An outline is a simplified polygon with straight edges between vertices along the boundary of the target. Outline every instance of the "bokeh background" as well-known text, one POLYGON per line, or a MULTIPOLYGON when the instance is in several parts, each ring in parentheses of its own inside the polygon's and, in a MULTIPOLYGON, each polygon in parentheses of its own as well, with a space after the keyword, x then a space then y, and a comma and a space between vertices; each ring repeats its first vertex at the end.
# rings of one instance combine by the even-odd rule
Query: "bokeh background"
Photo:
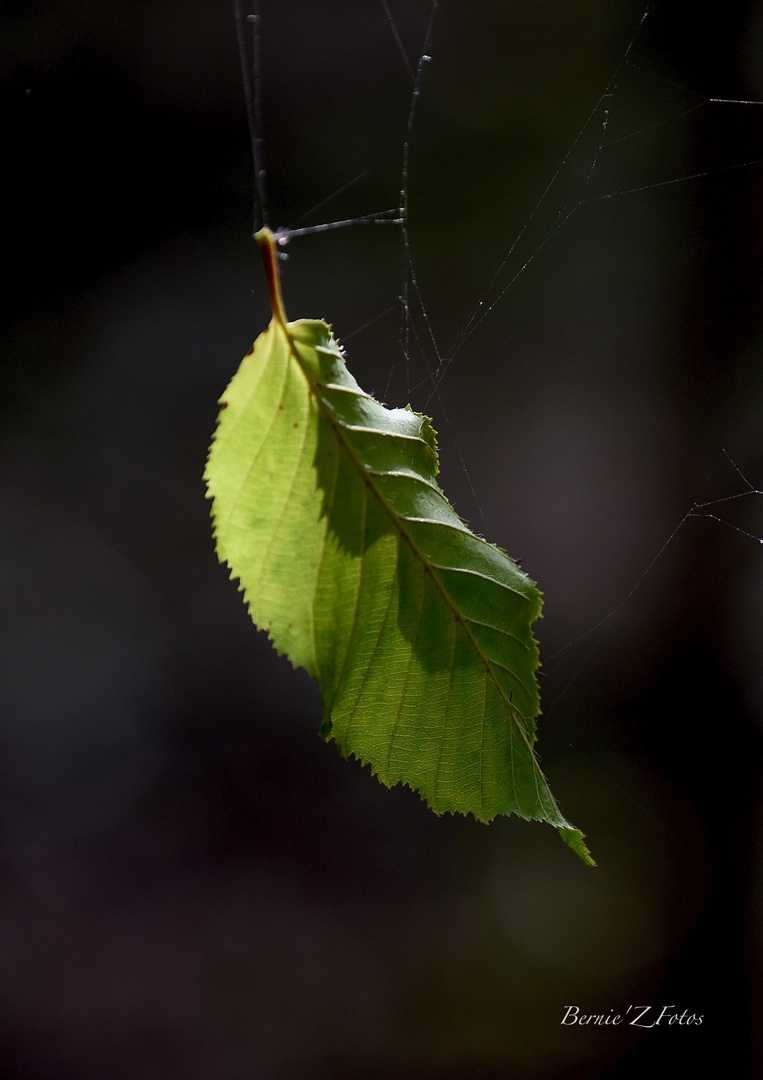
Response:
MULTIPOLYGON (((214 555, 201 476, 219 394, 269 314, 252 228, 253 175, 232 11, 222 0, 28 0, 3 4, 1 37, 5 199, 0 461, 0 816, 0 1074, 10 1080, 258 1080, 371 1078, 568 1080, 642 1077, 659 1064, 691 1074, 754 1077, 762 1049, 760 739, 763 716, 763 495, 748 495, 707 509, 737 527, 686 515, 694 503, 723 499, 763 484, 761 333, 763 166, 763 107, 713 104, 711 98, 763 100, 763 7, 731 0, 719 9, 663 0, 640 27, 644 2, 441 1, 410 147, 410 243, 430 327, 413 311, 411 326, 426 346, 403 355, 399 298, 404 280, 400 230, 366 225, 291 241, 283 271, 287 311, 332 321, 360 384, 391 403, 427 407, 442 438, 443 487, 472 526, 511 551, 545 591, 540 760, 563 810, 586 834, 599 868, 584 868, 547 827, 504 819, 490 826, 432 815, 410 790, 388 791, 318 738, 320 699, 309 679, 272 653, 214 555), (611 1016, 645 1004, 703 1017, 701 1026, 562 1026, 566 1006, 611 1016), (451 344, 525 226, 497 289, 530 264, 450 361, 451 344), (573 147, 557 186, 536 214, 539 196, 573 147), (591 109, 609 86, 602 109, 576 143, 591 109)), ((262 1, 263 139, 271 225, 307 225, 396 206, 412 81, 379 0, 262 1), (309 211, 358 176, 339 198, 309 211)), ((402 46, 415 66, 430 13, 430 0, 388 0, 402 46)))

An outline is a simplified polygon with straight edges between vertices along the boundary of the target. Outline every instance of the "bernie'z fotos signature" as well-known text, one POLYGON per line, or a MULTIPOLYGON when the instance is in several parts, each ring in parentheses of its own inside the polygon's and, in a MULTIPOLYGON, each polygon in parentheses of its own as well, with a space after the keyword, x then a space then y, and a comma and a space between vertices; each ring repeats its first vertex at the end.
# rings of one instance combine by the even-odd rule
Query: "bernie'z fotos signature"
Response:
POLYGON ((655 1006, 651 1005, 629 1005, 622 1015, 611 1010, 605 1014, 585 1014, 575 1005, 567 1005, 561 1022, 561 1026, 582 1025, 614 1026, 625 1023, 629 1026, 648 1028, 671 1026, 701 1026, 705 1016, 691 1013, 687 1010, 679 1012, 674 1005, 655 1006))

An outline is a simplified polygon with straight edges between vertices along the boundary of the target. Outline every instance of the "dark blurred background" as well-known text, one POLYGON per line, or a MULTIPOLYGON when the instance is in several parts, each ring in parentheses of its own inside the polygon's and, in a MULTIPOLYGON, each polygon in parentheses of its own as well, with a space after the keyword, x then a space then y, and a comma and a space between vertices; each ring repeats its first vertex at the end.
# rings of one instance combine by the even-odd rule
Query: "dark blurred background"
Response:
MULTIPOLYGON (((250 623, 235 587, 215 559, 201 477, 217 399, 269 314, 256 246, 251 242, 253 175, 231 5, 220 0, 10 0, 1 7, 5 211, 0 411, 0 1075, 11 1080, 342 1080, 391 1076, 427 1080, 634 1078, 679 1061, 684 1074, 760 1076, 762 1034, 760 725, 763 718, 763 495, 717 503, 708 510, 737 528, 698 516, 682 520, 693 505, 763 486, 762 377, 763 107, 710 103, 711 98, 763 100, 763 7, 730 0, 720 8, 658 2, 621 63, 643 16, 643 3, 441 0, 410 149, 410 246, 440 360, 520 233, 498 290, 535 257, 449 364, 442 366, 429 347, 406 360, 400 347, 403 266, 399 229, 369 225, 292 240, 283 282, 290 317, 325 316, 347 344, 348 362, 364 389, 433 414, 442 445, 443 485, 459 511, 539 581, 547 600, 538 630, 544 661, 540 761, 567 817, 585 831, 599 868, 588 870, 561 844, 552 829, 504 819, 487 828, 469 820, 435 818, 409 789, 389 791, 318 738, 318 692, 303 672, 294 672, 250 623), (630 1005, 663 1005, 703 1017, 702 1026, 562 1026, 564 1010, 623 1015, 630 1005), (532 213, 549 180, 574 147, 551 198, 532 213), (611 92, 578 143, 575 138, 608 85, 611 92), (428 372, 440 367, 439 393, 430 399, 428 372)), ((312 224, 396 206, 412 82, 379 0, 262 3, 264 156, 272 226, 312 224), (343 195, 308 213, 355 177, 343 195)), ((403 47, 414 66, 430 14, 429 0, 389 3, 403 47)), ((414 328, 425 343, 430 331, 414 311, 414 328)))

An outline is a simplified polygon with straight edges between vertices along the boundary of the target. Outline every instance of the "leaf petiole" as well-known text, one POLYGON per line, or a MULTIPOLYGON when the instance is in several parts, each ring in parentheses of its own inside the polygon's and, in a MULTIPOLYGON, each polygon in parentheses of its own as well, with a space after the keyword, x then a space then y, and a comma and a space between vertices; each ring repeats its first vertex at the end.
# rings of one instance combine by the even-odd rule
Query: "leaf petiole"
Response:
POLYGON ((273 319, 285 328, 287 320, 283 302, 278 264, 278 256, 274 233, 266 226, 253 235, 259 246, 263 260, 268 287, 273 319))

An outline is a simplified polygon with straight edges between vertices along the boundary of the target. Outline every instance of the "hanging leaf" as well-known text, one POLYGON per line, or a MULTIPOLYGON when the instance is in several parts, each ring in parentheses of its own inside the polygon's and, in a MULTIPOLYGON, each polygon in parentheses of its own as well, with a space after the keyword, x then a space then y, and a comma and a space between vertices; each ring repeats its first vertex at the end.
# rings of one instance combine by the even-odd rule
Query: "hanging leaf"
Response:
POLYGON ((580 833, 562 817, 534 756, 538 653, 531 627, 540 614, 541 593, 505 552, 468 531, 437 485, 438 463, 435 434, 429 419, 407 408, 390 410, 363 392, 352 377, 328 325, 315 319, 287 323, 282 303, 274 238, 267 228, 256 235, 265 257, 273 316, 226 389, 205 473, 219 557, 240 581, 254 623, 267 632, 276 649, 317 679, 323 698, 322 734, 365 764, 389 787, 401 781, 419 792, 435 812, 461 812, 486 822, 503 813, 549 822, 586 862, 593 864, 580 833))

